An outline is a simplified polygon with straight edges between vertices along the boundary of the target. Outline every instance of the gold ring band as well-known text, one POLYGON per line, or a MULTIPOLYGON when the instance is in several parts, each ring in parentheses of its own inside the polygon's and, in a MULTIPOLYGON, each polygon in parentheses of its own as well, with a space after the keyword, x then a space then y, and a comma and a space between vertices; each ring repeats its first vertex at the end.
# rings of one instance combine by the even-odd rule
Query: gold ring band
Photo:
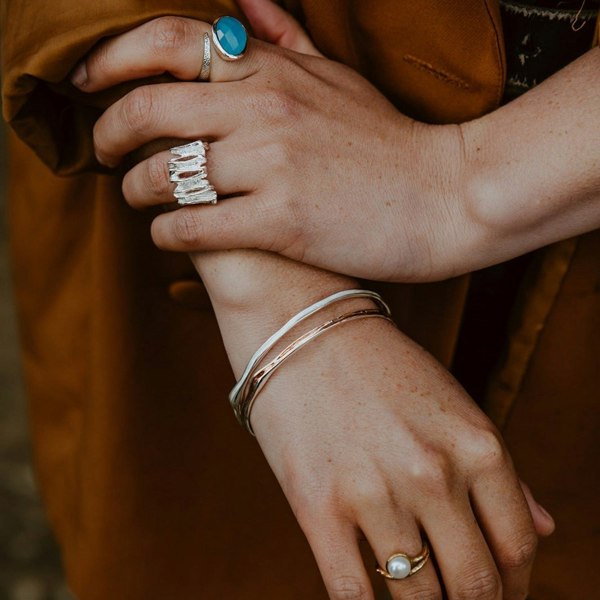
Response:
POLYGON ((428 543, 424 540, 421 552, 417 555, 412 557, 404 553, 394 553, 387 559, 385 569, 377 566, 377 572, 387 579, 394 580, 400 580, 405 579, 419 572, 426 564, 430 556, 430 549, 428 543))

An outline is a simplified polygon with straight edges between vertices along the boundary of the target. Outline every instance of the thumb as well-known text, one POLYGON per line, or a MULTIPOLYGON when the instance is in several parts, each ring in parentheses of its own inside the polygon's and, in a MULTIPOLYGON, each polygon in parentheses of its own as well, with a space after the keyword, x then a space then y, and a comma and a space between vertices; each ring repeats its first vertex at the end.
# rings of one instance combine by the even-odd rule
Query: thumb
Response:
POLYGON ((297 21, 287 12, 271 0, 238 0, 238 4, 245 14, 255 34, 259 39, 296 52, 316 56, 323 56, 315 47, 307 33, 297 21))
POLYGON ((555 522, 551 515, 539 504, 535 500, 531 491, 527 485, 521 482, 521 485, 533 519, 534 524, 537 534, 543 537, 547 537, 553 533, 555 528, 555 522))

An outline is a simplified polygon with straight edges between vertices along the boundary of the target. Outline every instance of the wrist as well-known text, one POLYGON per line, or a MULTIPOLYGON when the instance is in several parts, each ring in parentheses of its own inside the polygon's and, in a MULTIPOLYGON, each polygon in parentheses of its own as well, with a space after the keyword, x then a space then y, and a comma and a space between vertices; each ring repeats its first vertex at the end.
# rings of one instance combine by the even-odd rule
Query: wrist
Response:
POLYGON ((519 98, 480 118, 463 125, 468 179, 468 192, 470 212, 484 233, 483 244, 490 263, 505 260, 551 243, 593 230, 600 225, 600 178, 598 168, 598 88, 596 75, 600 64, 600 50, 595 48, 519 98))
MULTIPOLYGON (((233 369, 238 376, 249 358, 264 341, 296 314, 313 303, 341 290, 359 287, 354 280, 292 261, 273 254, 256 251, 233 251, 190 255, 205 284, 211 298, 233 369)), ((364 299, 344 303, 344 310, 358 308, 357 303, 365 305, 364 299)), ((329 318, 328 310, 310 319, 329 318)), ((310 320, 306 324, 309 328, 314 322, 310 320)), ((334 306, 329 310, 333 311, 339 310, 334 306)))
POLYGON ((295 306, 303 304, 308 299, 318 300, 321 296, 357 286, 356 281, 350 278, 321 270, 311 266, 295 262, 275 254, 253 250, 234 250, 208 253, 195 253, 190 255, 193 263, 205 284, 215 309, 224 313, 245 315, 250 314, 256 316, 267 313, 285 313, 295 306))
POLYGON ((498 156, 498 149, 489 126, 489 115, 460 125, 464 148, 464 190, 465 206, 470 218, 482 229, 487 231, 510 230, 514 225, 513 215, 507 209, 507 197, 509 192, 506 178, 501 176, 500 162, 504 166, 508 159, 498 156))
POLYGON ((484 230, 472 208, 471 169, 468 159, 463 127, 458 125, 435 125, 415 123, 413 127, 413 141, 412 157, 416 168, 412 169, 412 189, 406 190, 417 200, 407 207, 413 206, 414 215, 409 214, 400 220, 400 238, 421 240, 422 247, 418 248, 413 259, 417 264, 418 281, 433 281, 445 279, 473 270, 473 252, 479 251, 484 230), (420 225, 422 229, 416 236, 414 230, 402 229, 408 227, 414 228, 415 223, 420 225))

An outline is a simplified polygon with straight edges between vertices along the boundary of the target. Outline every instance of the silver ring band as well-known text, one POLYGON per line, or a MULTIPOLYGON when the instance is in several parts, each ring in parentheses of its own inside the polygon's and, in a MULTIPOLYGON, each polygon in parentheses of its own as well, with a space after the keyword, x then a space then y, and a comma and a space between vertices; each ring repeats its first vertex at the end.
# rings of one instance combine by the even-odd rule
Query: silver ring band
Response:
POLYGON ((204 33, 203 38, 203 53, 202 64, 200 74, 197 80, 202 82, 209 81, 210 77, 212 53, 212 47, 209 33, 204 33))

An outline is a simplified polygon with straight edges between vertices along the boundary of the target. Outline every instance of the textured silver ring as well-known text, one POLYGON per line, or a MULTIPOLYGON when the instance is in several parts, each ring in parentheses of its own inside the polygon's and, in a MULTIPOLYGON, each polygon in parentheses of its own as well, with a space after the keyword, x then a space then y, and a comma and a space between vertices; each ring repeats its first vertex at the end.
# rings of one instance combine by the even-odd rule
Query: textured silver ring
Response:
POLYGON ((177 202, 181 206, 204 204, 217 204, 217 193, 208 180, 206 154, 209 149, 209 144, 200 140, 191 143, 171 148, 172 159, 168 161, 169 175, 169 180, 176 185, 174 192, 174 196, 177 202))
POLYGON ((210 77, 211 67, 212 51, 212 47, 209 33, 204 33, 203 38, 203 53, 202 64, 200 74, 198 78, 199 81, 209 81, 210 77))

